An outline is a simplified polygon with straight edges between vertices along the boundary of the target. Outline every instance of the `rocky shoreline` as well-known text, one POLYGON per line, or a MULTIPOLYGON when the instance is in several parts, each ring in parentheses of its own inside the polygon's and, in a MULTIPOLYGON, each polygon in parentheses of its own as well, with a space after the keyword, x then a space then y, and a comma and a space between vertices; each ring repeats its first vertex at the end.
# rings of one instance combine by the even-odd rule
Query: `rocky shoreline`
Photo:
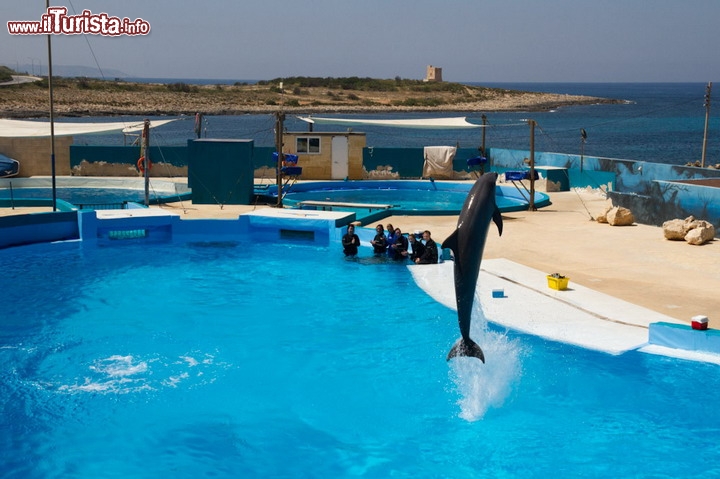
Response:
MULTIPOLYGON (((420 93, 405 90, 381 92, 355 91, 331 91, 327 88, 307 88, 281 91, 264 85, 148 85, 120 82, 91 82, 80 80, 60 81, 54 89, 54 115, 61 117, 134 115, 161 116, 190 115, 200 112, 210 115, 233 115, 275 112, 281 110, 292 113, 321 113, 408 112, 451 111, 461 112, 542 111, 568 106, 619 102, 617 100, 583 96, 469 87, 463 94, 442 92, 420 93)), ((49 100, 46 83, 39 82, 35 84, 0 87, 0 116, 7 118, 47 117, 49 100)))

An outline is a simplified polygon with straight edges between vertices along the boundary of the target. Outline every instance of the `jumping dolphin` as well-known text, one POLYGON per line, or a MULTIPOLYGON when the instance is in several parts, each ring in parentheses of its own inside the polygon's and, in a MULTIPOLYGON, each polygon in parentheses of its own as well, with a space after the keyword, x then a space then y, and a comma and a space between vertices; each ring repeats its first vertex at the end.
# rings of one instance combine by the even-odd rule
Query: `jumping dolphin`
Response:
POLYGON ((481 260, 491 219, 496 223, 500 236, 503 228, 502 218, 495 200, 497 173, 487 173, 480 177, 473 186, 466 199, 458 219, 457 228, 442 244, 442 248, 451 248, 454 254, 454 278, 459 327, 462 337, 455 343, 447 356, 447 360, 457 356, 473 356, 485 362, 483 351, 470 337, 471 316, 481 260))

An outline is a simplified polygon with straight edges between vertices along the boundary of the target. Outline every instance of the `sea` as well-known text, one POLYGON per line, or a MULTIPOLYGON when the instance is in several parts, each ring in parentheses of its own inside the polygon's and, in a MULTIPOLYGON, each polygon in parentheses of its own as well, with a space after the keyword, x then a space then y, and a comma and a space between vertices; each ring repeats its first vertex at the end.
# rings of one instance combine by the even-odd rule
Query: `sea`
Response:
MULTIPOLYGON (((536 151, 542 151, 682 165, 701 161, 702 156, 706 115, 707 83, 497 83, 465 82, 470 85, 528 91, 590 96, 616 100, 620 102, 565 107, 544 111, 497 112, 492 111, 400 113, 314 114, 323 117, 396 119, 463 116, 473 123, 482 124, 482 115, 486 115, 485 142, 486 147, 528 150, 530 146, 530 129, 528 120, 536 121, 534 144, 536 151)), ((463 148, 474 148, 482 145, 482 130, 425 130, 367 126, 353 129, 367 133, 367 147, 392 147, 457 146, 463 148)), ((208 115, 203 117, 202 137, 225 139, 252 139, 257 146, 274 146, 275 113, 220 116, 208 115)), ((189 139, 196 138, 194 131, 195 116, 180 116, 177 121, 153 130, 151 144, 158 146, 186 145, 189 139)), ((710 103, 705 165, 720 164, 720 104, 714 108, 710 103)), ((132 139, 119 134, 75 136, 75 144, 104 145, 119 145, 132 143, 132 139)), ((199 84, 232 84, 236 81, 181 79, 132 79, 136 81, 199 84)), ((301 113, 287 113, 284 125, 285 131, 308 131, 308 124, 300 119, 301 113)), ((118 121, 117 117, 92 117, 57 121, 118 121)), ((315 126, 316 131, 347 131, 347 126, 315 126)), ((144 117, 121 117, 125 122, 141 121, 144 117)), ((240 83, 255 83, 251 79, 240 83)))

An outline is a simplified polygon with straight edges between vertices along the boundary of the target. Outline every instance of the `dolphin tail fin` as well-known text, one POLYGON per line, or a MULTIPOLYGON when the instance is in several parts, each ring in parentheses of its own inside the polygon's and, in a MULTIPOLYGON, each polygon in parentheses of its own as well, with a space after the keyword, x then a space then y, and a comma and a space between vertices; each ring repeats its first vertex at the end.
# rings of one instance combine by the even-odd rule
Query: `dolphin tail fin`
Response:
POLYGON ((493 214, 493 220, 498 228, 499 236, 503 235, 502 234, 503 228, 503 223, 501 213, 497 205, 493 214))
POLYGON ((486 363, 482 349, 470 338, 465 339, 461 337, 453 346, 448 354, 447 358, 448 362, 452 358, 460 356, 475 357, 479 359, 484 363, 486 363))

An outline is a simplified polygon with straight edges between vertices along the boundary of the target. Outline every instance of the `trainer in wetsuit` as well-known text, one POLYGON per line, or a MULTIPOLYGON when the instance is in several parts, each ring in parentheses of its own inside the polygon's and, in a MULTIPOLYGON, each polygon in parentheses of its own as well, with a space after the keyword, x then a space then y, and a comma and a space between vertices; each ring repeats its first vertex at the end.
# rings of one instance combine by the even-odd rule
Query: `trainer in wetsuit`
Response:
POLYGON ((432 240, 430 231, 426 230, 423 233, 423 239, 425 242, 425 250, 421 256, 415 260, 415 264, 436 264, 438 261, 438 249, 437 245, 434 240, 432 240))
POLYGON ((380 224, 376 226, 376 234, 374 238, 371 242, 375 254, 380 255, 385 253, 388 245, 383 226, 384 225, 380 224))
POLYGON ((392 246, 395 242, 396 238, 395 233, 395 229, 391 223, 387 223, 387 235, 386 237, 387 253, 390 258, 394 258, 394 250, 392 246))
POLYGON ((425 251, 425 247, 421 241, 422 233, 423 232, 417 231, 415 233, 408 236, 409 244, 412 251, 411 253, 407 254, 413 262, 417 262, 418 259, 423 255, 425 251))
POLYGON ((406 237, 402 235, 400 228, 395 228, 395 239, 394 243, 390 245, 390 249, 392 252, 392 258, 395 260, 405 260, 408 248, 408 241, 406 237))
POLYGON ((360 244, 359 237, 354 233, 355 228, 354 225, 349 225, 347 228, 347 233, 342 237, 342 241, 343 249, 345 256, 356 256, 358 252, 358 248, 360 244))

